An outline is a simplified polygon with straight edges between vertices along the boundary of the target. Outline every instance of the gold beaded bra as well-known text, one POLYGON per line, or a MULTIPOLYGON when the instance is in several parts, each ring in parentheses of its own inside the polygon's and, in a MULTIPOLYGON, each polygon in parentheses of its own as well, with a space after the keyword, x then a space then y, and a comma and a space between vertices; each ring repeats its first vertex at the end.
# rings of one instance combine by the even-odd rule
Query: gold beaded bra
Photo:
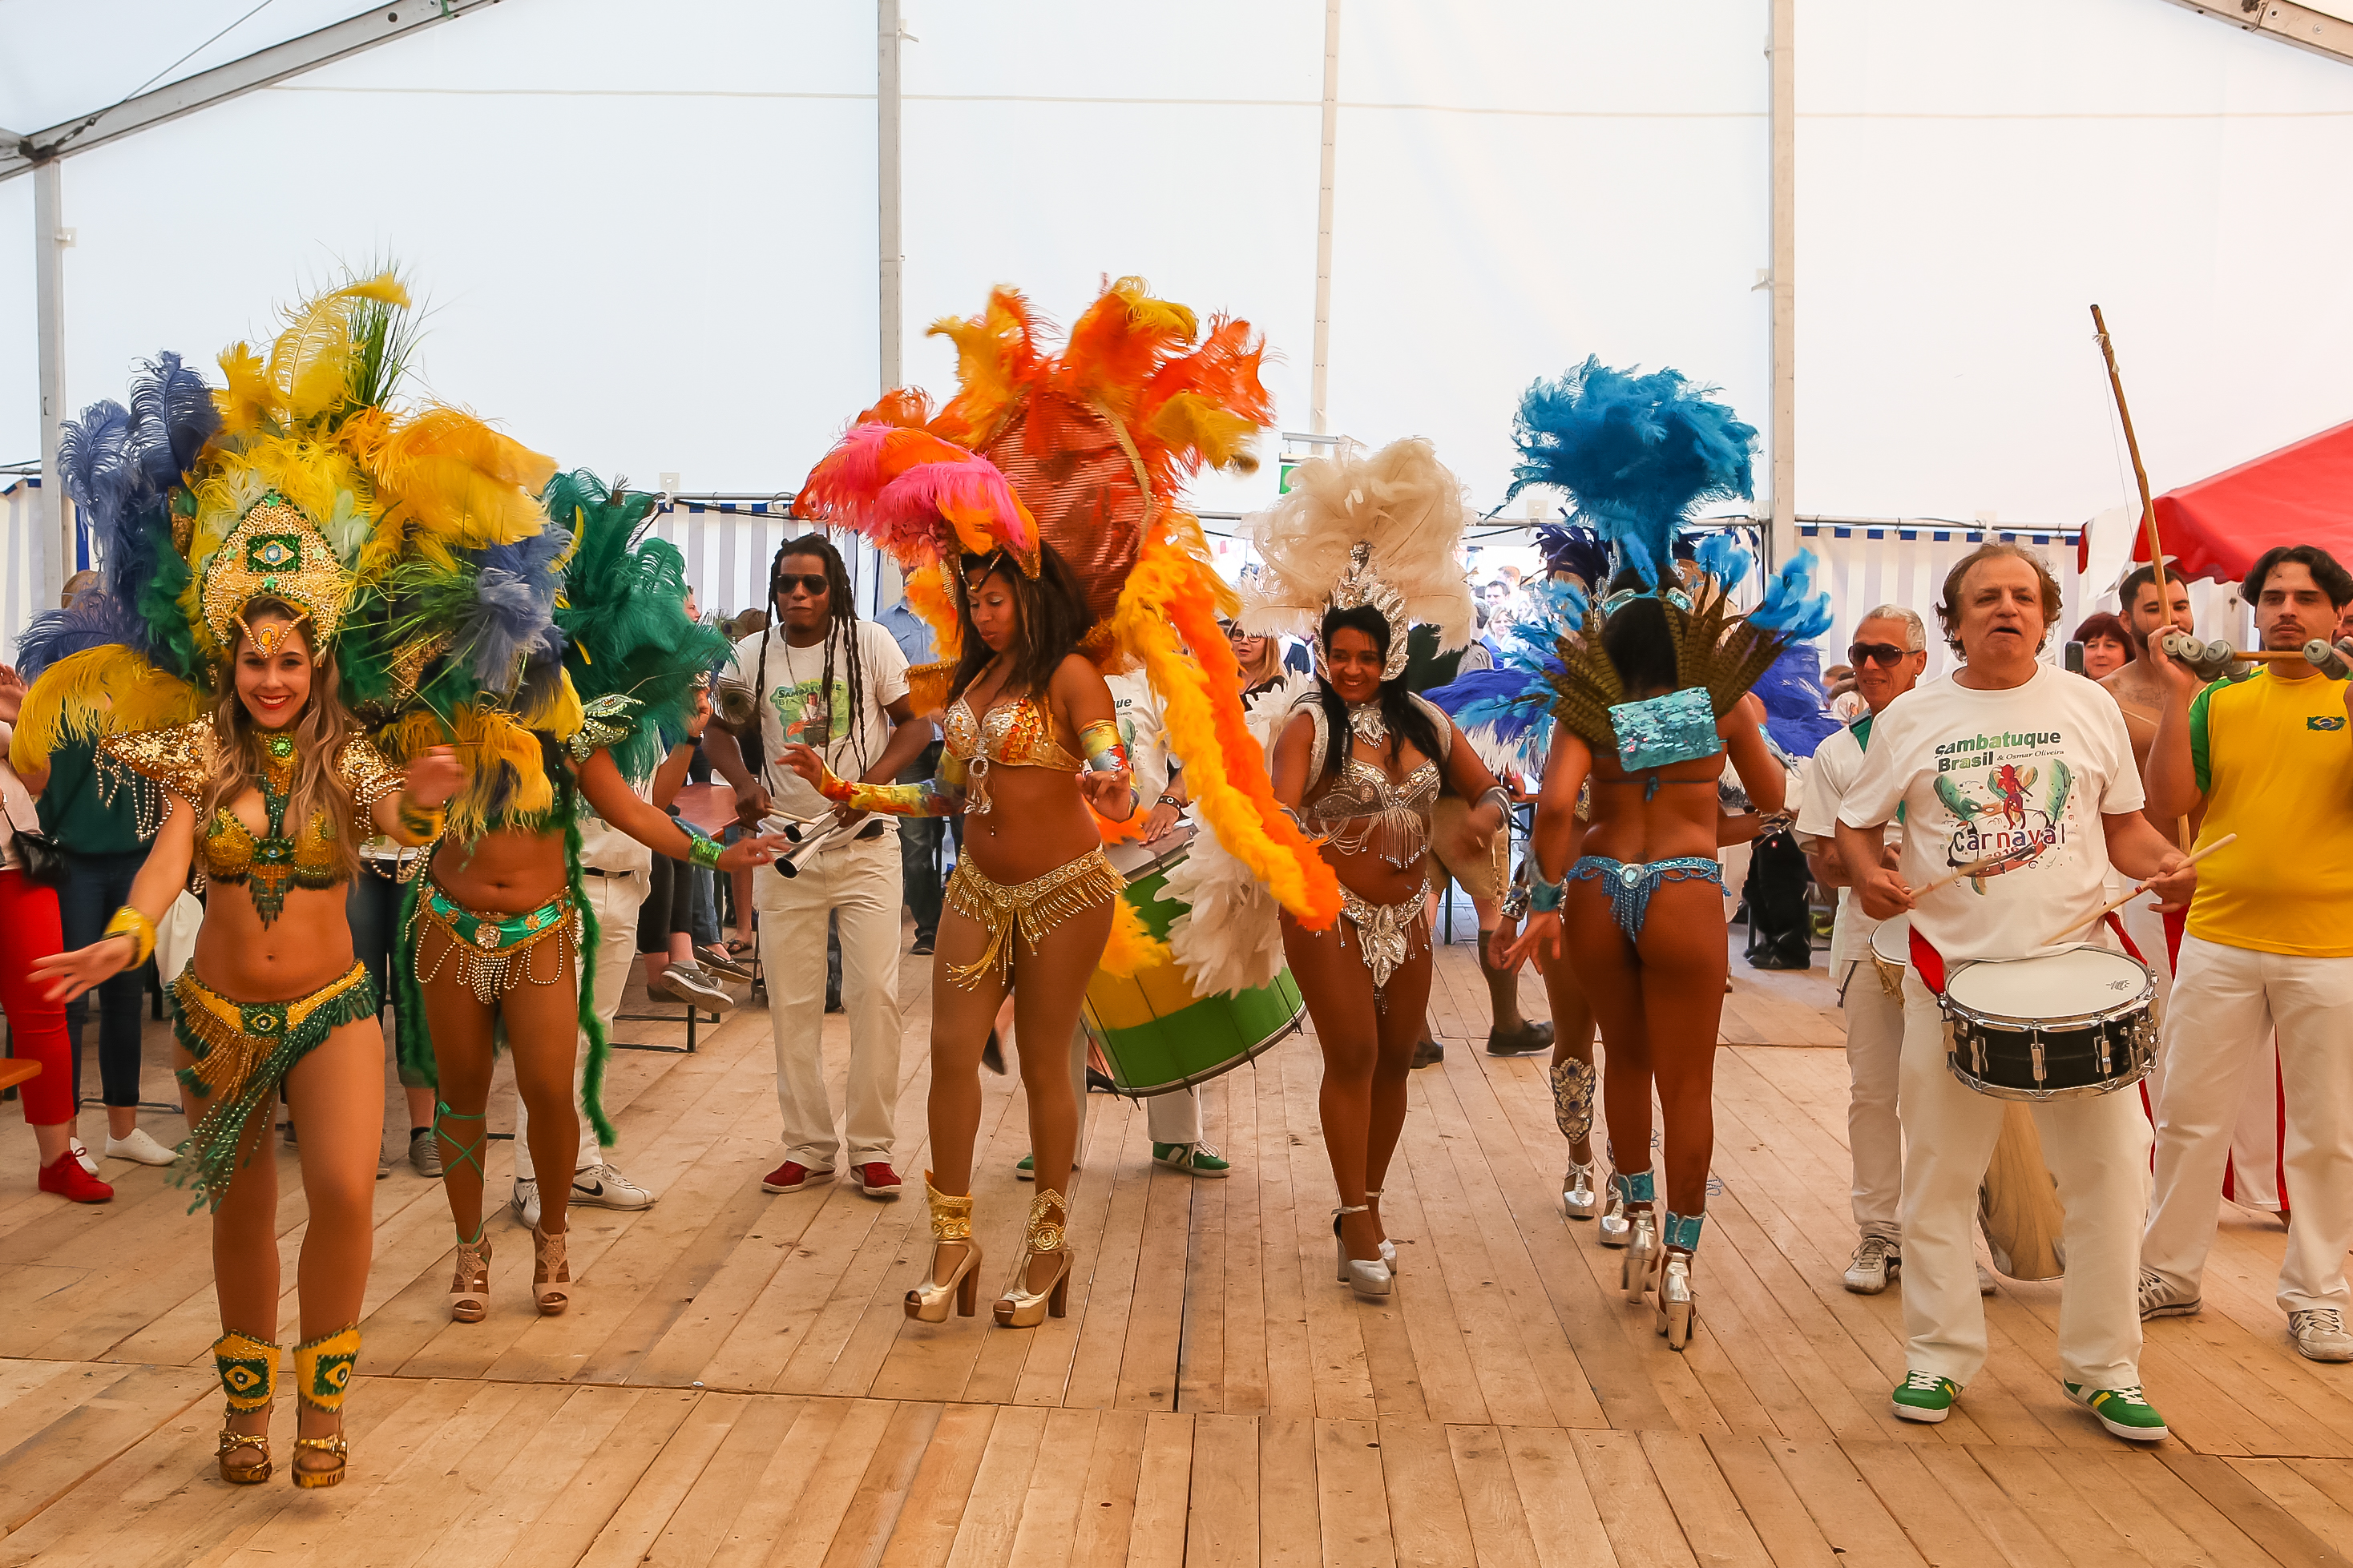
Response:
MULTIPOLYGON (((264 732, 265 763, 260 778, 267 827, 259 837, 227 807, 217 808, 199 836, 197 848, 206 880, 224 885, 247 884, 265 929, 279 917, 290 887, 322 891, 345 880, 342 858, 333 848, 336 829, 329 814, 316 811, 295 833, 289 834, 284 819, 293 789, 296 752, 291 735, 264 732)), ((110 737, 100 744, 102 757, 154 781, 200 811, 218 745, 212 720, 205 719, 168 729, 110 737)), ((399 792, 403 778, 364 738, 353 737, 343 747, 337 772, 352 794, 354 816, 364 820, 378 802, 399 792)))
POLYGON ((1072 773, 1081 772, 1085 764, 1054 742, 1052 716, 1044 702, 1030 697, 995 705, 976 718, 967 700, 960 696, 948 709, 943 727, 946 751, 962 761, 980 761, 1011 766, 1034 766, 1072 773))

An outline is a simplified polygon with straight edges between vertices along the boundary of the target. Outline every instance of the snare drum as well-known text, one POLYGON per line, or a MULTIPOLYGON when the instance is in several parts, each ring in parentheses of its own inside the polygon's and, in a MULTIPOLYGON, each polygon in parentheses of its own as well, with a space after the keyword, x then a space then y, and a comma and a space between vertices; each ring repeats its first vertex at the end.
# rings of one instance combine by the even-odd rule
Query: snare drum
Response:
MULTIPOLYGON (((1210 1079, 1255 1058, 1296 1030, 1304 1010, 1303 997, 1287 968, 1264 985, 1233 994, 1198 995, 1188 974, 1171 958, 1122 978, 1097 972, 1088 985, 1082 1020, 1108 1065, 1110 1078, 1120 1092, 1139 1098, 1171 1092, 1210 1079)), ((1124 895, 1155 937, 1165 941, 1170 926, 1188 907, 1163 894, 1167 873, 1185 859, 1194 829, 1188 824, 1148 845, 1107 845, 1106 856, 1128 880, 1124 895)))
POLYGON ((2123 953, 2087 945, 2041 958, 1968 963, 1954 970, 1942 1001, 1950 1071, 1967 1087, 1996 1099, 2035 1101, 2106 1094, 2137 1082, 2150 1069, 2158 1040, 2153 1016, 2154 980, 2148 969, 2123 953))
POLYGON ((1883 990, 1889 997, 1901 998, 1904 974, 1910 963, 1908 911, 1881 922, 1873 931, 1869 943, 1870 956, 1883 990))

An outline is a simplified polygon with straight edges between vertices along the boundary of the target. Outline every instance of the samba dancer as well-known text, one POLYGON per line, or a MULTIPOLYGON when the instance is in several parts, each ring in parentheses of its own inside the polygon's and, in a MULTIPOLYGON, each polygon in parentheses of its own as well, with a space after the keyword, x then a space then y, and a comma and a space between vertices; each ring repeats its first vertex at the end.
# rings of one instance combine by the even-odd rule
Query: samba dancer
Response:
MULTIPOLYGON (((1862 766, 1844 794, 1835 836, 1864 912, 1877 921, 1911 914, 1913 963, 1904 980, 1905 1027, 1900 1084, 1906 1379, 1890 1395, 1894 1415, 1910 1421, 1942 1422, 1988 1352, 1982 1303, 1974 1284, 1971 1234, 1979 1188, 2003 1125, 2004 1101, 1968 1089, 1950 1073, 1939 996, 1955 965, 1978 960, 2019 959, 2060 951, 2037 941, 2062 911, 2096 910, 2109 868, 2150 883, 2168 905, 2188 900, 2197 871, 2141 816, 2144 795, 2122 714, 2090 684, 2037 661, 2062 607, 2060 588, 2039 556, 2014 543, 1985 543, 1947 573, 1936 616, 1963 668, 1914 688, 1876 717, 1862 766), (1952 879, 1953 870, 2010 849, 2031 852, 2016 868, 1970 880, 1952 879), (1882 829, 1902 810, 1905 835, 1899 868, 1881 864, 1882 829)), ((2064 1215, 2064 1270, 2058 1344, 2063 1389, 2115 1435, 2139 1442, 2163 1438, 2167 1428, 2140 1389, 2136 1284, 2151 1132, 2135 1095, 2098 1092, 2031 1105, 2064 1215)))
MULTIPOLYGON (((333 437, 334 420, 368 404, 357 368, 314 349, 322 337, 350 342, 354 317, 382 319, 383 279, 373 296, 344 290, 302 309, 276 349, 311 348, 311 405, 299 413, 270 399, 268 431, 257 429, 243 343, 226 353, 227 430, 201 377, 164 354, 132 395, 137 416, 101 403, 65 430, 64 459, 106 549, 108 582, 75 611, 34 629, 26 649, 46 668, 26 700, 18 759, 35 767, 64 733, 102 731, 101 767, 132 771, 162 787, 163 815, 148 856, 100 941, 32 966, 58 1000, 76 996, 150 958, 160 921, 195 873, 213 885, 188 967, 167 978, 188 1136, 176 1173, 210 1209, 221 1336, 212 1348, 228 1405, 216 1462, 228 1483, 258 1485, 272 1474, 267 1431, 280 1375, 279 1184, 269 1121, 281 1092, 300 1120, 302 1186, 309 1215, 299 1261, 295 1486, 339 1485, 349 1462, 341 1411, 362 1343, 358 1325, 372 1252, 374 1184, 382 1136, 384 1050, 374 978, 355 959, 345 905, 361 841, 378 832, 410 845, 430 839, 462 773, 448 748, 425 752, 403 778, 364 737, 345 703, 335 649, 360 584, 318 524, 328 504, 351 501, 355 459, 333 437), (151 721, 194 710, 201 715, 175 724, 151 721), (193 595, 165 590, 194 574, 193 595)), ((341 516, 357 559, 373 519, 341 516)))
POLYGON ((1365 1300, 1388 1300, 1396 1258, 1378 1204, 1406 1117, 1409 1075, 1426 1012, 1432 963, 1427 907, 1433 806, 1443 792, 1468 799, 1465 855, 1485 853, 1510 806, 1509 797, 1449 716, 1404 685, 1409 626, 1419 618, 1437 625, 1443 644, 1459 647, 1470 635, 1472 606, 1458 547, 1468 515, 1460 484, 1424 440, 1406 439, 1365 457, 1351 447, 1293 469, 1290 492, 1252 523, 1252 541, 1267 564, 1245 607, 1245 624, 1260 631, 1313 616, 1319 689, 1282 730, 1271 760, 1275 797, 1324 837, 1323 854, 1340 878, 1343 920, 1333 931, 1310 930, 1286 912, 1282 923, 1284 951, 1314 1024, 1324 1063, 1318 1112, 1340 1202, 1335 1212, 1338 1279, 1365 1300))
POLYGON ((1615 548, 1620 569, 1575 642, 1558 642, 1554 708, 1558 728, 1544 775, 1532 845, 1530 919, 1513 955, 1557 953, 1564 936, 1608 1047, 1604 1089, 1614 1169, 1610 1184, 1630 1221, 1620 1286, 1634 1301, 1656 1285, 1659 1331, 1681 1351, 1697 1318, 1692 1268, 1703 1222, 1713 1146, 1712 1068, 1729 961, 1722 931, 1716 784, 1728 759, 1758 812, 1780 809, 1786 776, 1761 731, 1762 709, 1746 692, 1788 643, 1817 633, 1828 620, 1827 599, 1810 593, 1811 555, 1800 552, 1745 618, 1732 611, 1726 591, 1746 575, 1750 559, 1725 534, 1704 541, 1684 587, 1669 581, 1675 531, 1702 498, 1747 495, 1754 431, 1671 369, 1637 376, 1588 362, 1564 378, 1532 387, 1520 410, 1521 482, 1561 485, 1615 548), (1663 1111, 1668 1212, 1660 1223, 1650 1154, 1653 1086, 1663 1111), (1590 780, 1589 826, 1573 860, 1577 805, 1590 780))

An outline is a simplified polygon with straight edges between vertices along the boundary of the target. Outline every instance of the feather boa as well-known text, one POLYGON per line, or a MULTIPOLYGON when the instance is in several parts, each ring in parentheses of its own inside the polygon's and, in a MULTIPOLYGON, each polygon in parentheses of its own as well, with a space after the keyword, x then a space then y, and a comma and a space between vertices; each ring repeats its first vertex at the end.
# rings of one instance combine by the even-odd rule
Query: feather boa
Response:
POLYGON ((11 740, 8 761, 19 772, 45 771, 54 752, 65 742, 171 727, 202 717, 211 704, 206 693, 158 669, 134 648, 119 643, 85 648, 53 662, 32 682, 24 698, 11 740))
MULTIPOLYGON (((1214 831, 1196 834, 1186 858, 1168 873, 1161 897, 1187 907, 1169 925, 1168 945, 1199 995, 1237 993, 1269 984, 1285 965, 1278 904, 1246 864, 1228 851, 1214 831)), ((1280 684, 1248 700, 1246 722, 1265 753, 1271 756, 1276 738, 1301 700, 1311 700, 1317 685, 1312 676, 1293 671, 1280 684)))

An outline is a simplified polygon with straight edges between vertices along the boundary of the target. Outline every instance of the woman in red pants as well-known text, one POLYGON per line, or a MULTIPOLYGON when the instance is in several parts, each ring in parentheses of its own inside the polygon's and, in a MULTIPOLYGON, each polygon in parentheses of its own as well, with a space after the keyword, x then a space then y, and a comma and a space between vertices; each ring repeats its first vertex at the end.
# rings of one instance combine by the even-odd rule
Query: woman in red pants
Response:
POLYGON ((5 760, 6 746, 26 687, 13 668, 0 665, 0 1007, 7 1017, 13 1055, 38 1062, 41 1071, 19 1088, 23 1110, 35 1133, 40 1163, 38 1187, 75 1202, 96 1204, 111 1200, 113 1189, 83 1168, 71 1151, 75 1112, 70 1060, 62 1004, 48 1000, 29 977, 32 962, 61 951, 61 922, 55 889, 31 881, 15 840, 17 830, 37 831, 32 796, 5 760))

